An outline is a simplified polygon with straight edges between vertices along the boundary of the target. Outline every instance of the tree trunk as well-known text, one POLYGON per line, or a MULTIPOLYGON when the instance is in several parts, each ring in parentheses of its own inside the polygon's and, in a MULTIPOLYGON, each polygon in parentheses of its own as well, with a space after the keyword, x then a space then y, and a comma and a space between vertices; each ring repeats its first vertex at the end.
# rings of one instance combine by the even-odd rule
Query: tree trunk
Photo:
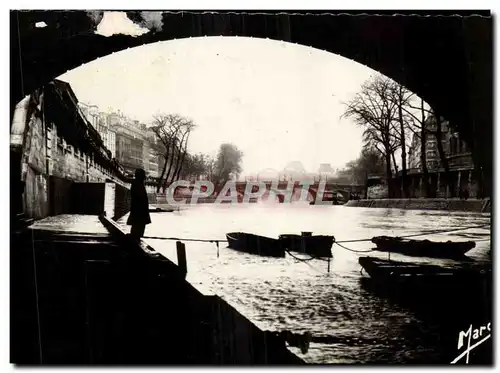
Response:
POLYGON ((386 168, 386 177, 388 193, 388 197, 391 198, 392 196, 392 182, 391 177, 392 179, 391 160, 391 152, 386 148, 385 158, 386 168))
POLYGON ((481 199, 486 197, 491 196, 491 182, 492 178, 491 171, 491 160, 485 159, 484 154, 477 150, 476 141, 475 139, 471 139, 471 140, 467 142, 468 147, 471 154, 474 167, 474 178, 476 182, 476 198, 481 199))
POLYGON ((435 114, 437 127, 436 130, 436 137, 438 150, 441 162, 443 166, 445 173, 446 179, 446 183, 449 188, 451 197, 455 197, 455 189, 451 177, 448 160, 445 153, 442 143, 442 137, 441 119, 437 112, 435 114))
POLYGON ((180 175, 183 165, 187 151, 188 150, 185 150, 182 155, 182 156, 178 165, 178 167, 176 171, 176 179, 179 180, 180 175))
POLYGON ((175 177, 178 169, 179 163, 180 161, 181 153, 183 146, 184 140, 187 134, 189 138, 189 135, 190 131, 186 130, 183 134, 178 147, 174 138, 173 150, 173 154, 174 156, 177 150, 177 156, 172 158, 172 162, 169 168, 168 176, 170 176, 170 174, 172 167, 174 159, 175 158, 175 162, 176 162, 175 166, 173 169, 174 173, 172 175, 172 182, 175 177))
POLYGON ((395 174, 394 175, 395 182, 393 183, 393 187, 391 187, 392 197, 393 198, 397 197, 396 196, 396 191, 394 187, 394 184, 397 182, 398 178, 398 168, 397 166, 395 157, 394 152, 391 152, 391 156, 394 167, 395 174))
POLYGON ((364 184, 365 188, 365 199, 368 199, 368 172, 365 172, 365 180, 364 184))
POLYGON ((165 161, 163 167, 162 172, 159 178, 157 186, 157 193, 159 193, 161 188, 161 182, 165 174, 167 165, 167 158, 165 158, 165 161))
MULTIPOLYGON (((168 142, 166 148, 165 159, 165 163, 164 168, 166 169, 167 166, 169 162, 170 150, 171 145, 170 142, 168 142)), ((169 174, 168 172, 163 182, 164 187, 163 188, 165 191, 165 184, 167 183, 169 174)), ((160 181, 161 183, 161 180, 160 181)))
POLYGON ((391 152, 391 156, 393 164, 394 164, 395 176, 397 179, 398 171, 399 171, 398 168, 395 157, 394 152, 391 152))
MULTIPOLYGON (((178 167, 176 171, 176 176, 178 180, 179 178, 179 176, 182 169, 183 165, 187 152, 187 144, 189 140, 189 135, 190 137, 189 131, 188 134, 185 140, 184 145, 184 150, 179 163, 178 162, 178 167)), ((181 146, 180 150, 182 150, 182 143, 181 146)))
POLYGON ((424 177, 423 183, 424 185, 424 193, 426 198, 430 198, 429 181, 429 174, 427 165, 426 152, 426 147, 427 133, 426 129, 425 120, 424 101, 422 99, 421 102, 421 153, 420 157, 421 161, 421 166, 423 171, 424 177))
POLYGON ((405 134, 404 127, 404 123, 402 105, 402 97, 400 97, 400 101, 398 107, 399 120, 400 124, 401 138, 401 147, 402 151, 401 155, 402 165, 402 178, 401 180, 403 192, 403 196, 404 198, 408 197, 407 179, 406 152, 405 134))
POLYGON ((173 171, 171 176, 171 180, 172 182, 175 181, 179 167, 181 156, 181 147, 177 148, 176 151, 175 164, 173 167, 173 171))
POLYGON ((431 197, 429 187, 429 173, 427 165, 426 152, 426 132, 424 128, 421 131, 421 153, 420 158, 424 177, 422 182, 424 187, 424 193, 426 198, 430 198, 431 197))
POLYGON ((177 155, 175 158, 175 163, 173 163, 173 167, 172 172, 173 170, 170 181, 172 182, 176 180, 176 176, 180 161, 181 157, 181 155, 180 150, 177 150, 177 155))
POLYGON ((175 155, 175 143, 177 139, 177 135, 180 129, 180 125, 175 130, 169 137, 167 144, 167 150, 166 154, 165 161, 167 164, 169 162, 169 164, 167 175, 166 174, 163 187, 164 191, 165 191, 167 183, 169 182, 170 172, 171 174, 172 162, 175 155), (172 154, 170 162, 169 161, 170 152, 172 150, 172 154))
POLYGON ((166 175, 164 183, 165 185, 171 181, 171 174, 175 158, 175 149, 170 158, 169 166, 168 168, 167 175, 166 175))
POLYGON ((172 180, 170 179, 173 165, 176 158, 176 154, 175 156, 176 150, 176 146, 174 142, 172 149, 172 153, 169 164, 167 175, 165 178, 165 185, 170 181, 172 180))

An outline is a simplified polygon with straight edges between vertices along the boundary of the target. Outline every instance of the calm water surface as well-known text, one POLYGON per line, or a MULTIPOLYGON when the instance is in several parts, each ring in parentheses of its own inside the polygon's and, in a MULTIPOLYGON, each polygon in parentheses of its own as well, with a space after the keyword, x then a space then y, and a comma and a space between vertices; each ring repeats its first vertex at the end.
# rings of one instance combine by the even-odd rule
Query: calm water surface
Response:
MULTIPOLYGON (((222 297, 262 329, 273 330, 309 331, 315 336, 337 337, 335 344, 312 343, 307 354, 297 354, 310 363, 407 362, 433 360, 432 354, 436 354, 433 344, 439 341, 433 335, 432 326, 418 319, 413 313, 369 292, 360 283, 361 273, 358 258, 361 254, 387 258, 387 254, 379 253, 359 254, 342 249, 335 245, 329 274, 326 262, 316 260, 301 262, 289 256, 285 258, 264 258, 234 251, 221 244, 218 258, 215 243, 186 242, 188 266, 188 281, 204 293, 214 293, 222 297)), ((311 231, 315 234, 329 234, 340 240, 367 238, 377 235, 400 235, 417 233, 424 230, 445 229, 490 223, 490 214, 388 209, 358 208, 339 206, 314 206, 299 203, 295 204, 199 205, 171 213, 151 213, 152 223, 146 228, 146 236, 153 236, 210 239, 225 239, 226 232, 243 231, 277 238, 279 234, 311 231)), ((478 261, 489 261, 489 228, 475 228, 467 231, 429 236, 432 240, 480 240, 468 256, 478 261)), ((148 244, 176 263, 175 241, 148 239, 148 244)), ((391 253, 391 259, 430 262, 444 265, 456 264, 452 261, 411 258, 391 253)), ((345 244, 355 250, 369 250, 374 246, 369 242, 345 244)))

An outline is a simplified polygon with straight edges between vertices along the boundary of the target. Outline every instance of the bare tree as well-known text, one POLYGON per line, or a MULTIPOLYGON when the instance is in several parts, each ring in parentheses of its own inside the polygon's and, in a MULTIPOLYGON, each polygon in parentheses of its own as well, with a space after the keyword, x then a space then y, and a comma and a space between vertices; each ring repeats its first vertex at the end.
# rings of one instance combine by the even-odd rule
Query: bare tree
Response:
MULTIPOLYGON (((187 142, 185 143, 186 134, 194 128, 194 123, 189 119, 176 114, 167 114, 165 115, 159 115, 154 117, 153 125, 152 129, 155 134, 162 145, 164 151, 163 155, 164 163, 160 177, 157 186, 157 192, 159 192, 163 184, 164 191, 169 181, 174 163, 175 162, 180 162, 180 155, 187 147, 187 142), (167 168, 168 166, 168 171, 166 174, 167 168)), ((177 170, 178 164, 177 164, 175 170, 177 170)))
POLYGON ((429 174, 427 164, 426 144, 427 138, 427 133, 425 123, 425 115, 424 102, 421 98, 420 115, 420 140, 421 150, 420 159, 424 176, 424 182, 423 180, 424 188, 424 192, 426 197, 430 197, 429 174))
POLYGON ((424 176, 422 182, 424 189, 424 195, 427 197, 431 197, 431 192, 429 182, 429 171, 427 163, 427 142, 429 131, 427 119, 432 113, 430 110, 426 109, 423 99, 420 99, 420 107, 414 106, 409 100, 402 108, 404 113, 409 116, 409 120, 407 122, 407 128, 416 138, 420 140, 420 162, 424 176))
POLYGON ((187 149, 187 144, 189 137, 191 131, 195 126, 192 121, 186 119, 180 127, 176 137, 173 138, 173 152, 170 164, 163 188, 166 189, 168 183, 173 181, 177 178, 183 163, 187 149))
POLYGON ((455 189, 452 180, 448 160, 445 153, 442 142, 443 138, 442 127, 442 122, 443 124, 442 118, 437 112, 434 118, 436 122, 435 136, 436 136, 438 152, 441 160, 441 163, 444 169, 445 173, 446 182, 450 192, 452 198, 455 196, 455 189))
POLYGON ((170 161, 169 159, 172 143, 172 139, 175 137, 178 130, 179 124, 177 116, 173 115, 159 115, 154 117, 153 125, 152 130, 155 134, 157 138, 160 142, 163 148, 163 153, 161 154, 164 160, 163 168, 158 181, 157 188, 157 193, 159 192, 161 187, 164 176, 168 165, 170 161))
POLYGON ((400 145, 400 141, 395 133, 393 124, 397 117, 397 105, 392 96, 393 82, 387 78, 377 75, 363 84, 361 91, 357 93, 353 99, 346 104, 346 110, 342 117, 354 119, 355 123, 363 127, 364 131, 363 136, 365 145, 376 149, 383 157, 385 161, 387 183, 389 190, 389 195, 392 195, 391 178, 392 180, 391 160, 397 168, 394 157, 394 153, 400 145))
POLYGON ((409 193, 408 187, 407 166, 407 149, 406 142, 407 130, 408 124, 412 122, 412 118, 405 113, 404 108, 407 104, 408 105, 414 94, 408 90, 401 84, 393 82, 391 86, 389 87, 391 99, 395 104, 397 108, 397 120, 394 127, 394 132, 397 137, 401 150, 402 175, 401 180, 404 197, 408 197, 409 193))
POLYGON ((413 126, 409 127, 421 141, 421 158, 422 168, 424 175, 424 187, 426 196, 429 197, 435 194, 431 189, 429 183, 429 173, 427 165, 426 150, 426 146, 428 135, 433 135, 436 139, 436 144, 441 164, 444 170, 445 174, 446 183, 450 191, 451 196, 455 196, 455 189, 452 180, 448 159, 442 142, 443 140, 443 131, 442 133, 443 118, 436 114, 434 110, 425 108, 423 100, 422 99, 420 107, 416 107, 409 103, 402 109, 414 119, 413 126), (420 119, 411 111, 417 109, 420 111, 420 119))
POLYGON ((195 125, 192 123, 185 126, 181 141, 180 140, 180 145, 178 149, 177 164, 174 174, 175 179, 178 179, 186 157, 187 151, 187 146, 189 139, 190 134, 195 125))

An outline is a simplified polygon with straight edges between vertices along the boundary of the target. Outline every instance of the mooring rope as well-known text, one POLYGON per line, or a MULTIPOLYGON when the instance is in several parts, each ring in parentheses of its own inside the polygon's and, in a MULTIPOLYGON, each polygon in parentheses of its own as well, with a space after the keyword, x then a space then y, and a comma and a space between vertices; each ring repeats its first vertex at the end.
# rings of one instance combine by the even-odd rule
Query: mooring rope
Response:
POLYGON ((290 256, 299 261, 306 262, 307 262, 314 259, 318 259, 318 257, 312 256, 312 254, 310 258, 302 258, 298 257, 293 254, 288 250, 285 250, 290 256))
POLYGON ((475 226, 468 227, 464 228, 460 228, 444 230, 428 231, 430 232, 424 233, 414 234, 410 235, 400 236, 400 238, 405 238, 422 236, 436 234, 443 233, 447 233, 465 230, 477 228, 483 228, 491 225, 491 223, 487 223, 489 224, 486 224, 475 226))
MULTIPOLYGON (((427 231, 415 234, 405 235, 399 236, 395 236, 395 238, 407 238, 421 236, 460 231, 472 229, 477 228, 483 228, 491 225, 491 223, 484 224, 475 226, 456 228, 443 230, 437 230, 427 231)), ((227 239, 207 239, 185 238, 172 237, 150 236, 145 236, 142 238, 147 239, 170 240, 178 241, 199 242, 214 243, 227 242, 227 239)), ((370 242, 373 238, 365 238, 363 239, 343 240, 339 241, 335 241, 336 244, 346 243, 365 242, 370 242)))
POLYGON ((357 250, 351 249, 337 242, 333 242, 336 244, 340 247, 344 249, 352 252, 361 253, 366 253, 370 252, 375 251, 375 249, 363 250, 357 250))
POLYGON ((178 241, 197 242, 215 243, 217 244, 220 242, 227 242, 227 239, 205 239, 185 238, 170 237, 152 236, 145 236, 142 238, 147 239, 170 240, 178 241))
MULTIPOLYGON (((421 236, 444 233, 459 231, 466 230, 474 228, 482 228, 491 225, 489 224, 485 224, 481 225, 468 227, 444 230, 439 230, 429 231, 422 233, 400 236, 396 236, 396 238, 405 238, 421 236)), ((362 250, 357 250, 349 248, 340 243, 353 242, 365 242, 373 240, 371 238, 369 239, 352 240, 338 241, 333 242, 340 247, 346 250, 357 253, 366 253, 376 251, 376 249, 362 250)), ((484 241, 489 239, 480 239, 474 241, 484 241)))
MULTIPOLYGON (((427 231, 415 234, 405 235, 399 236, 395 236, 395 238, 406 238, 422 236, 429 235, 444 233, 448 233, 452 232, 472 229, 477 228, 483 228, 491 225, 491 223, 487 223, 489 224, 484 224, 475 226, 467 227, 456 228, 443 230, 437 230, 427 231)), ((336 241, 337 244, 342 243, 367 242, 372 240, 372 238, 366 238, 364 239, 360 239, 346 240, 336 241)))

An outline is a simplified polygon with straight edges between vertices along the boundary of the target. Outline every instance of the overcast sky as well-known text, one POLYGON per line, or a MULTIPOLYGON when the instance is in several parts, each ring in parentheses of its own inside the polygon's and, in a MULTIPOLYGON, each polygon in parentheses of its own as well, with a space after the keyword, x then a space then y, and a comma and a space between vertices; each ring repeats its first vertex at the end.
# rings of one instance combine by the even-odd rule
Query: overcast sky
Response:
POLYGON ((362 130, 350 121, 340 118, 344 110, 343 103, 359 90, 360 86, 374 71, 355 62, 330 53, 304 46, 265 39, 233 37, 207 37, 176 40, 156 43, 127 50, 93 61, 58 77, 70 83, 80 101, 98 105, 104 112, 108 107, 119 110, 132 117, 150 124, 155 113, 175 113, 192 118, 197 125, 190 139, 190 152, 215 153, 222 142, 231 142, 244 152, 243 174, 251 174, 267 168, 281 170, 291 161, 301 161, 308 172, 317 172, 320 163, 330 163, 333 168, 340 168, 360 154, 362 130))

